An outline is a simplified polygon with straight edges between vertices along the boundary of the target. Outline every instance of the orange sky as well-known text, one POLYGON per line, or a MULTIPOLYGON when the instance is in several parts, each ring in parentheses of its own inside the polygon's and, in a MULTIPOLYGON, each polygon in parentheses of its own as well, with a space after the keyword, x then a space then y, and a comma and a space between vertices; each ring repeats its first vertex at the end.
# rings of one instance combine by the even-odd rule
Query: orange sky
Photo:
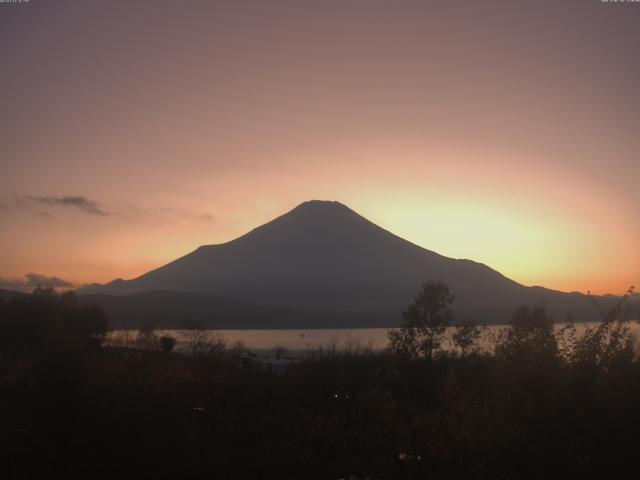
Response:
POLYGON ((640 279, 639 146, 637 130, 640 24, 640 4, 604 4, 598 1, 482 2, 338 2, 68 1, 46 2, 33 0, 25 4, 0 4, 0 72, 0 278, 9 285, 31 272, 77 284, 133 277, 202 245, 227 241, 311 198, 337 200, 398 235, 444 255, 481 261, 523 284, 570 290, 620 293, 640 279))

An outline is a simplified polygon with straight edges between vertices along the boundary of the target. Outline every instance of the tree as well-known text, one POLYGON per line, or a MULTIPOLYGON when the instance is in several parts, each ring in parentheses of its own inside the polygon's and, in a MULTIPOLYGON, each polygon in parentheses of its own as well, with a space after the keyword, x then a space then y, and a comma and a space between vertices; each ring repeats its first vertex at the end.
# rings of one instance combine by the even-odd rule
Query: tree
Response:
POLYGON ((595 306, 601 310, 601 321, 597 326, 587 327, 581 337, 577 338, 575 334, 575 327, 571 323, 573 341, 566 357, 578 364, 589 365, 600 368, 606 368, 617 361, 623 360, 629 363, 634 357, 634 340, 629 330, 630 317, 631 313, 628 302, 634 291, 634 287, 632 285, 627 291, 610 310, 606 311, 595 297, 589 296, 595 306))
POLYGON ((507 329, 500 333, 496 347, 496 354, 503 357, 516 358, 520 361, 540 359, 556 359, 558 355, 558 344, 554 329, 554 322, 552 318, 548 317, 545 308, 537 305, 532 308, 528 305, 522 305, 516 309, 507 329))
POLYGON ((175 338, 171 336, 165 335, 160 337, 159 341, 160 343, 160 347, 163 352, 167 353, 171 352, 174 348, 177 342, 176 338, 175 338))
POLYGON ((391 350, 397 353, 407 354, 414 357, 423 356, 431 361, 434 353, 440 348, 446 328, 451 323, 453 316, 449 307, 453 302, 455 298, 450 292, 448 287, 442 282, 430 282, 422 283, 422 288, 418 293, 414 301, 403 313, 404 323, 400 329, 390 331, 388 335, 391 350))
POLYGON ((136 339, 136 343, 142 348, 146 350, 157 350, 159 346, 158 338, 155 332, 160 322, 154 321, 144 321, 140 328, 136 339))
POLYGON ((477 343, 482 333, 481 329, 475 321, 471 320, 466 320, 455 327, 455 331, 452 337, 453 344, 459 349, 462 356, 465 356, 470 353, 476 352, 479 348, 477 343))
POLYGON ((204 328, 204 323, 188 318, 181 322, 181 326, 185 331, 185 342, 191 352, 191 356, 195 358, 196 356, 204 354, 211 346, 208 332, 204 328))
POLYGON ((286 347, 282 346, 277 346, 273 349, 276 359, 276 360, 280 360, 282 358, 288 353, 288 349, 286 347))
POLYGON ((99 349, 108 329, 107 317, 96 304, 83 304, 72 291, 59 296, 52 288, 36 288, 31 295, 12 298, 2 309, 0 317, 0 352, 18 354, 37 351, 56 350, 95 351, 99 349))

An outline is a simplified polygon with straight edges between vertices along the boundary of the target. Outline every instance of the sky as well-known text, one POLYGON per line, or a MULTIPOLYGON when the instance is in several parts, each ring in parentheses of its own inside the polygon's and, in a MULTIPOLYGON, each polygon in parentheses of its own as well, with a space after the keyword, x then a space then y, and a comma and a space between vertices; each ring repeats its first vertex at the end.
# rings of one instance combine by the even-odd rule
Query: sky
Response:
POLYGON ((224 243, 310 199, 337 200, 397 235, 443 255, 480 261, 521 283, 569 291, 622 293, 640 279, 640 130, 640 2, 605 2, 598 0, 474 1, 308 1, 24 0, 20 3, 0 3, 0 285, 14 288, 46 284, 63 287, 135 277, 206 244, 224 243))

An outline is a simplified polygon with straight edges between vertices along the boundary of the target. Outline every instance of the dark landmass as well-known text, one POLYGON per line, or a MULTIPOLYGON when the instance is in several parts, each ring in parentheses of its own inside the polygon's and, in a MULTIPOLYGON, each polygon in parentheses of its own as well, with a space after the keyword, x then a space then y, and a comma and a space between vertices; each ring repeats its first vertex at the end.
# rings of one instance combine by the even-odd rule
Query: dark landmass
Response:
POLYGON ((162 329, 180 329, 184 320, 195 320, 208 329, 313 328, 350 328, 385 327, 390 325, 389 318, 398 316, 391 312, 367 312, 327 311, 298 308, 286 308, 271 306, 261 306, 211 295, 172 291, 153 291, 128 295, 80 295, 83 301, 99 305, 110 319, 112 328, 117 329, 139 328, 144 321, 157 321, 162 329))
POLYGON ((10 290, 0 289, 0 299, 7 301, 13 298, 24 297, 28 296, 29 294, 28 293, 12 290, 10 290))
MULTIPOLYGON (((203 246, 191 253, 168 264, 129 281, 118 279, 104 286, 88 286, 78 290, 79 294, 101 306, 109 315, 115 326, 137 328, 144 319, 160 319, 167 328, 177 324, 187 315, 202 322, 209 328, 320 328, 398 326, 401 320, 399 312, 412 300, 419 285, 425 281, 444 281, 456 295, 454 310, 457 318, 471 318, 486 324, 506 323, 514 309, 520 304, 544 304, 550 314, 562 321, 570 313, 579 321, 597 321, 598 314, 588 297, 579 293, 566 293, 538 287, 526 287, 477 262, 448 258, 413 244, 377 226, 338 202, 310 201, 235 240, 224 244, 203 246)), ((606 309, 614 305, 617 297, 598 297, 606 309)))
POLYGON ((200 330, 194 330, 190 355, 172 352, 175 342, 169 337, 158 338, 148 327, 123 347, 103 346, 107 320, 99 308, 84 305, 71 293, 57 295, 50 289, 39 289, 33 294, 0 301, 0 459, 3 477, 11 480, 48 478, 117 479, 122 478, 189 479, 212 478, 233 479, 455 479, 630 478, 637 467, 637 439, 640 426, 640 410, 633 399, 640 398, 640 360, 622 307, 607 312, 597 326, 572 341, 570 329, 558 336, 543 307, 519 307, 490 352, 477 348, 474 325, 462 326, 455 351, 441 351, 437 339, 450 317, 448 288, 443 284, 429 284, 422 288, 423 297, 414 304, 426 307, 405 315, 406 324, 387 351, 375 352, 359 347, 341 352, 316 350, 301 359, 288 357, 286 351, 276 349, 270 358, 257 357, 239 346, 226 346, 221 340, 205 341, 200 330))

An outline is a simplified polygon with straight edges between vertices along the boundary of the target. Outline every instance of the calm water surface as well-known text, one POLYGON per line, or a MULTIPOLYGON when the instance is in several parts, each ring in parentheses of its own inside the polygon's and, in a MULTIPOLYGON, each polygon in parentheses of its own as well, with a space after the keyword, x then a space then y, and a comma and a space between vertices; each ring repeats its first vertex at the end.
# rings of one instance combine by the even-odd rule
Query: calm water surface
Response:
MULTIPOLYGON (((217 335, 221 335, 229 347, 240 342, 249 349, 256 350, 271 350, 277 347, 283 347, 290 351, 301 352, 322 348, 327 349, 335 348, 341 350, 352 348, 371 348, 375 350, 384 349, 388 344, 387 333, 392 329, 382 328, 358 328, 356 329, 286 329, 234 330, 202 331, 203 335, 213 338, 217 335)), ((118 330, 110 333, 106 342, 116 344, 134 340, 138 332, 129 330, 118 330)), ((480 343, 486 349, 492 344, 492 340, 505 325, 493 325, 484 328, 480 343)), ((156 330, 156 336, 168 335, 175 337, 178 341, 178 350, 183 349, 186 340, 191 332, 182 330, 156 330)), ((630 332, 640 338, 640 324, 633 320, 630 324, 630 332)), ((597 323, 576 323, 577 333, 583 332, 586 327, 597 325, 597 323)), ((561 329, 565 325, 558 323, 555 329, 561 329)), ((449 327, 448 334, 453 333, 454 329, 449 327)))

